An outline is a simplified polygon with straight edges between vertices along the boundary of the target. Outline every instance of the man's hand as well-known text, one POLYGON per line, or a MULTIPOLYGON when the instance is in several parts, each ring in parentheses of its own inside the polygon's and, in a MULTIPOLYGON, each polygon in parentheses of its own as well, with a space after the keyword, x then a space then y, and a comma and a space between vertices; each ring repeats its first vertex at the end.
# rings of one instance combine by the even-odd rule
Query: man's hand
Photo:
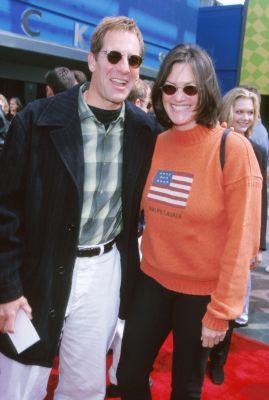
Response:
POLYGON ((212 330, 204 326, 202 328, 202 337, 201 335, 202 345, 203 347, 207 347, 211 348, 215 345, 216 345, 223 340, 226 334, 226 331, 222 331, 212 330))
POLYGON ((15 320, 17 312, 21 307, 26 313, 31 320, 32 318, 32 310, 28 303, 28 302, 25 297, 24 298, 23 296, 18 299, 8 303, 0 304, 0 332, 5 333, 13 333, 15 330, 15 320))

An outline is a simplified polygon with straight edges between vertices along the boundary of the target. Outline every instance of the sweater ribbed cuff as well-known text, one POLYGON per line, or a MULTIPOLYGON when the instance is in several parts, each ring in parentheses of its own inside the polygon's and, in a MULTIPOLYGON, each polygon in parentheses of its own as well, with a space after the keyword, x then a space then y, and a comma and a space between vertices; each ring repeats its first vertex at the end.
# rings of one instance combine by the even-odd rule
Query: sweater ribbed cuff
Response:
POLYGON ((229 325, 227 320, 218 319, 214 317, 208 312, 207 311, 204 317, 203 316, 202 324, 208 328, 214 330, 218 330, 223 331, 227 330, 229 325))

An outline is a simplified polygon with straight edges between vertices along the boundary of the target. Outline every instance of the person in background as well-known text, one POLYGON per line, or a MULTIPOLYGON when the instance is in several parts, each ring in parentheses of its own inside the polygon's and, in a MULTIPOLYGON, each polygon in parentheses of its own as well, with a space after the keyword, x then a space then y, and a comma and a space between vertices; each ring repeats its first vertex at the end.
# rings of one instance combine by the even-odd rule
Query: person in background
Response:
POLYGON ((261 96, 259 92, 256 87, 248 85, 243 85, 239 87, 244 88, 250 92, 254 93, 257 96, 259 105, 259 109, 256 123, 254 125, 252 128, 250 136, 251 140, 264 148, 268 156, 269 148, 269 140, 268 133, 266 128, 262 122, 260 112, 261 100, 261 96))
POLYGON ((149 86, 144 80, 140 79, 136 81, 136 82, 127 99, 147 113, 150 110, 151 106, 151 90, 149 86))
POLYGON ((76 81, 76 83, 83 83, 87 82, 87 78, 84 72, 80 70, 72 70, 73 73, 76 81))
POLYGON ((114 336, 118 315, 122 320, 127 317, 139 268, 139 253, 137 235, 141 196, 150 165, 156 138, 156 127, 144 112, 125 100, 138 77, 144 53, 144 43, 141 33, 134 20, 124 16, 104 18, 92 33, 88 64, 91 75, 91 81, 64 91, 54 96, 37 100, 29 104, 13 119, 0 160, 0 228, 0 400, 43 400, 54 357, 59 352, 59 382, 54 396, 54 400, 104 400, 106 388, 106 355, 114 336), (15 331, 15 318, 18 312, 26 314, 31 320, 41 339, 18 355, 7 334, 15 331))
POLYGON ((23 105, 19 97, 12 97, 9 101, 9 112, 8 116, 7 116, 9 120, 13 119, 13 118, 16 114, 18 112, 23 108, 23 105))
MULTIPOLYGON (((148 86, 150 88, 150 92, 152 92, 152 87, 153 89, 154 82, 153 80, 145 79, 144 80, 144 81, 148 86)), ((153 116, 154 115, 154 111, 153 108, 152 103, 151 101, 151 106, 149 108, 149 114, 150 112, 153 116)))
POLYGON ((247 283, 250 260, 258 255, 259 241, 262 179, 256 157, 248 140, 238 133, 230 132, 226 142, 226 162, 223 172, 220 163, 220 144, 224 129, 218 124, 220 93, 212 61, 205 51, 196 46, 181 44, 171 50, 162 63, 152 91, 152 101, 156 116, 162 126, 167 126, 168 130, 158 136, 149 173, 142 197, 141 207, 144 211, 146 223, 142 238, 142 256, 140 276, 124 331, 121 356, 117 376, 123 400, 150 400, 149 375, 159 350, 171 330, 173 335, 172 391, 170 400, 199 400, 209 353, 212 347, 224 339, 230 320, 236 318, 242 310, 247 283))
POLYGON ((6 97, 2 94, 0 94, 0 106, 6 117, 8 115, 9 111, 9 104, 6 97))
POLYGON ((6 137, 8 131, 9 125, 10 124, 7 118, 7 115, 9 111, 9 106, 8 102, 6 98, 3 94, 0 94, 0 151, 2 150, 6 137))
MULTIPOLYGON (((266 250, 266 237, 267 215, 267 162, 268 154, 266 148, 254 141, 252 133, 260 114, 259 112, 260 104, 258 97, 254 92, 248 90, 243 87, 236 87, 227 92, 223 99, 220 115, 220 122, 226 122, 228 127, 232 127, 237 132, 247 138, 252 146, 259 164, 263 180, 261 206, 261 219, 260 242, 258 260, 259 264, 262 260, 262 252, 266 250)), ((248 325, 249 306, 251 289, 251 274, 249 274, 246 297, 244 306, 240 316, 230 323, 230 326, 223 341, 213 348, 210 355, 210 361, 208 365, 208 369, 209 375, 213 383, 218 384, 222 384, 225 376, 224 370, 230 347, 231 339, 234 327, 243 327, 248 325)))
POLYGON ((75 77, 72 71, 70 71, 67 67, 61 66, 50 70, 45 74, 46 90, 46 97, 54 96, 55 95, 66 90, 71 88, 77 84, 75 77))
MULTIPOLYGON (((269 137, 268 132, 261 119, 260 113, 259 113, 256 124, 254 126, 250 137, 252 141, 256 143, 264 148, 267 154, 267 182, 268 180, 269 174, 268 169, 269 159, 268 155, 269 149, 269 137)), ((243 87, 257 95, 259 102, 260 107, 261 105, 261 96, 259 92, 256 87, 248 85, 245 85, 241 87, 243 87)), ((265 266, 265 272, 269 272, 269 266, 265 266)))

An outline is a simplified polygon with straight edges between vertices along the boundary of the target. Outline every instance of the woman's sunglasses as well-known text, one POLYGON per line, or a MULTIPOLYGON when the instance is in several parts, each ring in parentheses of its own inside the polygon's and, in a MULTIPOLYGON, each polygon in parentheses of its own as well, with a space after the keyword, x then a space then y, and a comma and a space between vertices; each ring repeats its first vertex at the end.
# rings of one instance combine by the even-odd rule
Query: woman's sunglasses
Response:
MULTIPOLYGON (((118 51, 112 51, 114 50, 108 51, 102 50, 99 52, 105 53, 109 62, 110 63, 114 65, 118 63, 122 58, 124 56, 118 51)), ((141 65, 143 60, 141 56, 137 55, 128 55, 127 57, 129 65, 132 68, 137 68, 141 65)))
POLYGON ((167 84, 169 83, 165 84, 161 87, 162 92, 166 94, 167 95, 173 95, 179 90, 177 89, 182 89, 183 93, 189 96, 194 96, 198 93, 198 89, 197 86, 193 85, 186 85, 182 87, 178 87, 172 84, 167 84))

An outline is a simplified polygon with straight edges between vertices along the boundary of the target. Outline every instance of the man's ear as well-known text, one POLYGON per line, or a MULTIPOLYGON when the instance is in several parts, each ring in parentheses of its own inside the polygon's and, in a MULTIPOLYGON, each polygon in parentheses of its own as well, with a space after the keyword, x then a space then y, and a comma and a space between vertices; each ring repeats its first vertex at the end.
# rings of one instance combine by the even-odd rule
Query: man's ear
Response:
POLYGON ((134 103, 137 107, 140 107, 141 106, 141 102, 139 98, 137 98, 134 103))
POLYGON ((96 60, 95 55, 91 52, 89 52, 88 57, 88 65, 90 72, 94 72, 96 64, 96 60))
POLYGON ((49 97, 54 96, 54 93, 52 88, 48 85, 46 85, 46 97, 49 97))

